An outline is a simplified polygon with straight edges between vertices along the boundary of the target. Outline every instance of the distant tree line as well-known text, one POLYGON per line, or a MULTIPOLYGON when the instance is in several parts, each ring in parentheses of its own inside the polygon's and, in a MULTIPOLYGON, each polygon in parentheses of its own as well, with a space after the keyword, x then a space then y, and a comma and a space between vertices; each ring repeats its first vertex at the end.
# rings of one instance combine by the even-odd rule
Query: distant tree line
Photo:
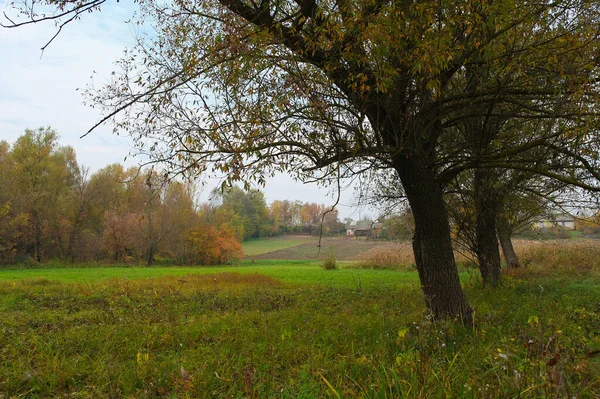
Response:
POLYGON ((59 135, 49 127, 35 130, 28 130, 11 145, 5 141, 0 141, 0 253, 0 263, 28 262, 41 262, 51 259, 70 261, 143 262, 150 265, 162 259, 181 264, 215 264, 228 262, 243 257, 241 240, 285 234, 320 234, 323 220, 323 233, 343 233, 344 225, 339 222, 337 210, 323 214, 330 208, 324 205, 294 201, 275 201, 268 206, 263 193, 257 190, 245 191, 237 187, 221 192, 216 190, 210 203, 199 204, 195 201, 197 190, 192 181, 165 181, 161 174, 151 169, 125 168, 119 164, 110 165, 93 173, 78 163, 74 148, 59 145, 59 135))

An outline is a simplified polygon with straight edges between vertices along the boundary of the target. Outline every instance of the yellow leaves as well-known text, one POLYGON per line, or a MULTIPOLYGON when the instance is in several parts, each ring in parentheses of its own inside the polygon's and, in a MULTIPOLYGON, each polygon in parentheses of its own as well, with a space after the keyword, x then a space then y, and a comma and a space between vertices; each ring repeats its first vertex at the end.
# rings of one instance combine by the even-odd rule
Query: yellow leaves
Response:
POLYGON ((149 361, 149 353, 145 353, 139 352, 137 354, 137 361, 138 367, 140 367, 148 363, 149 361))
POLYGON ((284 328, 281 333, 281 340, 284 341, 287 339, 289 339, 288 340, 292 338, 292 333, 291 329, 287 328, 284 328))
POLYGON ((144 377, 148 374, 150 367, 150 357, 149 353, 142 352, 138 352, 136 358, 137 369, 136 372, 140 377, 144 377))
POLYGON ((398 339, 403 340, 405 340, 408 332, 408 328, 406 327, 404 327, 400 329, 397 334, 398 335, 398 339))
POLYGON ((407 336, 409 331, 408 327, 403 327, 398 330, 397 335, 396 344, 398 345, 402 344, 403 348, 406 342, 407 338, 407 336))
POLYGON ((536 326, 539 324, 539 320, 538 316, 534 315, 530 316, 529 316, 527 323, 531 326, 536 326))
POLYGON ((360 364, 364 364, 369 363, 369 361, 365 355, 355 359, 356 363, 360 364))
POLYGON ((11 209, 11 202, 7 202, 5 205, 1 206, 0 207, 0 218, 9 214, 11 209))

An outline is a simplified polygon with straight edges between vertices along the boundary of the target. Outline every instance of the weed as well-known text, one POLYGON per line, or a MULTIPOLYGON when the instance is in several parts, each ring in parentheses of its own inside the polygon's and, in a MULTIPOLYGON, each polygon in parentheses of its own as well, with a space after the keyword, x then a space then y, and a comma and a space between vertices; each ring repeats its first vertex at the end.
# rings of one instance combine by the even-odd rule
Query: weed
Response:
POLYGON ((321 267, 325 270, 335 270, 338 268, 335 257, 331 252, 323 262, 321 267))

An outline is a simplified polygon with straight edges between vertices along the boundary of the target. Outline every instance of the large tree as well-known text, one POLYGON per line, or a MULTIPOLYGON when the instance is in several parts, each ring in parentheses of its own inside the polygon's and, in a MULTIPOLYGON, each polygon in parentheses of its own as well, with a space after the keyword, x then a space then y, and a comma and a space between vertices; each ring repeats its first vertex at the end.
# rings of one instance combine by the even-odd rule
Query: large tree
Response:
POLYGON ((258 190, 252 190, 247 192, 238 187, 234 187, 223 192, 216 192, 212 194, 219 196, 222 202, 222 206, 225 210, 229 210, 239 217, 243 225, 244 239, 253 238, 258 238, 266 236, 269 232, 268 226, 269 222, 266 201, 263 193, 258 190))
POLYGON ((10 154, 11 168, 10 172, 13 176, 13 188, 16 193, 15 204, 20 210, 28 215, 32 237, 27 253, 40 262, 43 258, 45 253, 54 251, 62 246, 62 240, 66 241, 67 232, 59 227, 69 224, 64 215, 66 202, 70 190, 74 182, 78 168, 74 152, 71 147, 62 147, 58 145, 58 134, 50 128, 40 128, 36 130, 26 130, 24 135, 18 138, 14 145, 10 154))
MULTIPOLYGON (((507 0, 491 2, 435 1, 323 0, 222 0, 165 2, 146 0, 142 3, 142 17, 155 22, 156 34, 140 41, 138 47, 121 61, 122 71, 111 85, 93 95, 94 102, 104 108, 117 127, 135 137, 142 152, 147 151, 156 160, 171 164, 173 172, 189 174, 208 169, 228 174, 230 179, 263 182, 274 171, 290 172, 302 179, 335 179, 379 166, 393 169, 401 181, 415 219, 414 252, 427 306, 433 317, 450 316, 471 322, 471 309, 461 289, 452 251, 449 221, 443 198, 443 186, 464 169, 496 166, 509 153, 516 154, 543 143, 544 132, 514 140, 511 146, 490 154, 443 153, 441 142, 456 142, 456 124, 467 117, 479 115, 487 103, 511 105, 513 118, 562 118, 574 121, 569 133, 580 137, 588 126, 582 117, 595 112, 598 5, 594 1, 518 2, 507 0), (467 71, 471 65, 484 65, 488 78, 469 91, 467 71), (556 103, 561 103, 565 112, 557 111, 556 103)), ((101 4, 105 0, 88 1, 46 2, 58 5, 64 21, 101 4)), ((34 20, 45 17, 29 13, 34 20)))

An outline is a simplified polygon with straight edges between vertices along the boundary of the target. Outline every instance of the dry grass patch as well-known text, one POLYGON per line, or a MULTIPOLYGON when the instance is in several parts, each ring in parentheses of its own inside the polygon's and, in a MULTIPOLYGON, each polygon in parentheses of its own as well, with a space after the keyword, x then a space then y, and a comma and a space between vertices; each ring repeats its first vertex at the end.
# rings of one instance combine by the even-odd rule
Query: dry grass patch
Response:
POLYGON ((415 261, 411 243, 401 243, 377 247, 357 256, 357 260, 356 267, 360 268, 377 269, 408 270, 414 269, 415 261))
MULTIPOLYGON (((545 275, 567 274, 573 276, 600 275, 600 241, 592 239, 574 239, 570 240, 550 240, 546 241, 528 240, 514 240, 515 250, 524 268, 521 272, 526 274, 545 275)), ((354 257, 357 262, 353 265, 358 268, 373 269, 414 270, 415 261, 411 243, 406 241, 405 243, 396 243, 382 244, 354 257)), ((475 265, 476 260, 461 252, 455 250, 455 258, 458 265, 475 265)), ((520 273, 512 270, 508 274, 520 273)))
MULTIPOLYGON (((275 287, 283 285, 280 281, 274 278, 258 273, 245 274, 241 273, 223 273, 199 275, 171 276, 142 280, 133 280, 111 279, 99 284, 105 288, 115 288, 126 293, 135 293, 146 294, 149 292, 157 296, 176 293, 181 294, 214 289, 221 290, 230 288, 232 289, 258 287, 275 287)), ((80 284, 80 288, 85 291, 86 287, 80 284)))
POLYGON ((164 277, 159 280, 162 281, 176 281, 177 283, 189 285, 194 288, 213 287, 223 288, 227 286, 252 285, 267 286, 277 286, 282 285, 280 281, 265 275, 257 273, 246 274, 227 272, 226 273, 222 273, 199 275, 189 275, 182 277, 164 277))
POLYGON ((515 250, 523 266, 533 273, 542 274, 567 273, 571 275, 600 274, 600 241, 591 239, 579 239, 575 240, 553 240, 545 241, 523 240, 515 240, 515 250))
MULTIPOLYGON (((384 243, 352 258, 358 261, 355 266, 359 268, 370 269, 412 270, 415 270, 415 259, 411 241, 406 242, 392 243, 384 243)), ((454 254, 457 265, 474 265, 474 259, 464 252, 455 250, 454 254)))

